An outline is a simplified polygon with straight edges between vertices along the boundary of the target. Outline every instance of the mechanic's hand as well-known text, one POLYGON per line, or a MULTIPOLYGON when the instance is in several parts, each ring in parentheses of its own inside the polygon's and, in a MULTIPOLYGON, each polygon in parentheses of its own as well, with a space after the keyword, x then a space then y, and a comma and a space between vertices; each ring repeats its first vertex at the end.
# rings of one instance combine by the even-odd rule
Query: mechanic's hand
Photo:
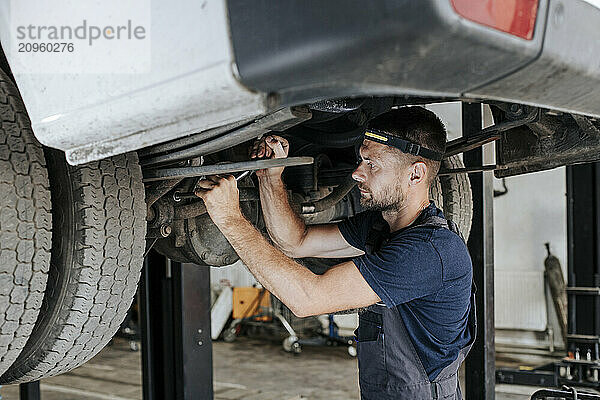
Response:
POLYGON ((210 176, 198 182, 195 189, 195 194, 203 200, 209 215, 213 221, 218 226, 233 221, 237 218, 243 218, 240 208, 239 201, 239 191, 237 187, 237 182, 233 176, 229 175, 225 176, 210 176))
MULTIPOLYGON (((269 135, 255 141, 250 148, 250 159, 260 159, 287 158, 289 151, 289 144, 287 140, 282 137, 275 135, 269 135)), ((280 177, 285 167, 277 167, 275 168, 264 169, 256 171, 256 175, 260 177, 280 177)))

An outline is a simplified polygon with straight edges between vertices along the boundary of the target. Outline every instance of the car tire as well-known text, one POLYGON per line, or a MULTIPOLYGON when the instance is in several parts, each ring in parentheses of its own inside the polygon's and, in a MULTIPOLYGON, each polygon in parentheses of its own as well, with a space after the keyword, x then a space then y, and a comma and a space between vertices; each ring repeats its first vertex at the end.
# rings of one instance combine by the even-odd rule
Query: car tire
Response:
MULTIPOLYGON (((472 192, 469 179, 466 173, 437 176, 437 178, 430 190, 430 197, 435 203, 444 213, 445 217, 452 220, 456 223, 464 238, 468 241, 473 213, 472 192)), ((463 162, 459 154, 442 160, 441 169, 453 169, 464 168, 463 162)))
POLYGON ((29 340, 17 360, 0 378, 2 384, 29 382, 66 372, 84 363, 100 351, 118 330, 135 295, 143 260, 146 225, 145 221, 146 211, 141 171, 136 153, 117 156, 79 166, 68 165, 62 152, 46 149, 46 157, 51 185, 53 224, 52 250, 48 283, 42 306, 42 311, 29 340))
POLYGON ((33 134, 25 108, 17 90, 10 79, 0 70, 0 316, 0 374, 4 373, 22 351, 33 329, 41 308, 47 281, 50 260, 52 227, 51 200, 46 164, 42 147, 33 134))

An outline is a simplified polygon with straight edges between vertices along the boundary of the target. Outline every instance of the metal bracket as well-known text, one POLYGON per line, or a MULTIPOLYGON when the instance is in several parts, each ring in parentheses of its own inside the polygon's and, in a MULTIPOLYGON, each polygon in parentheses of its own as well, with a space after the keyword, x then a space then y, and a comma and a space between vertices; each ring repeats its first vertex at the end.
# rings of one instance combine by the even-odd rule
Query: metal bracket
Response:
POLYGON ((486 165, 475 167, 460 168, 450 169, 440 169, 437 175, 440 176, 445 176, 457 174, 467 173, 471 173, 489 171, 493 171, 497 170, 504 169, 503 166, 493 165, 486 165))
POLYGON ((471 150, 497 140, 501 138, 501 132, 533 122, 539 117, 539 108, 533 108, 522 118, 503 122, 488 127, 474 134, 467 137, 462 137, 448 142, 446 147, 445 158, 471 150))
POLYGON ((600 287, 567 287, 566 290, 568 294, 583 295, 594 295, 599 296, 600 294, 600 287))

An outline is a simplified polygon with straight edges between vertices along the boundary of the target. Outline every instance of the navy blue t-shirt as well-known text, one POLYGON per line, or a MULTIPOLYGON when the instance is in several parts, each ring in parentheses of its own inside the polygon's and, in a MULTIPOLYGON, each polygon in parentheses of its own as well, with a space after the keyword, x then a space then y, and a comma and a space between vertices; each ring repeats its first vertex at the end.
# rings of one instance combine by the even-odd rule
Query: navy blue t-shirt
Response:
MULTIPOLYGON (((471 336, 467 325, 470 306, 472 275, 472 263, 465 244, 459 236, 446 228, 430 226, 409 227, 391 233, 388 240, 372 254, 367 254, 354 258, 353 261, 369 285, 388 307, 397 307, 417 352, 430 379, 435 379, 444 368, 456 359, 461 348, 466 346, 471 336)), ((368 232, 377 220, 384 221, 381 212, 366 211, 338 224, 343 237, 350 245, 364 251, 368 232)), ((431 214, 444 218, 443 213, 432 202, 411 225, 417 225, 431 214)))

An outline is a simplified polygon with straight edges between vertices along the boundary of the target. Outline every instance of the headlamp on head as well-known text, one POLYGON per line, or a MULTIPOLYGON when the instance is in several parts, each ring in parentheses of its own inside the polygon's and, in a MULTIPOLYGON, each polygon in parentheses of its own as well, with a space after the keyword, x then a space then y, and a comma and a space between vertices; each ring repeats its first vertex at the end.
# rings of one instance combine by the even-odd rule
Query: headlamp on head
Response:
POLYGON ((396 148, 405 153, 430 159, 436 161, 441 161, 443 157, 443 154, 426 148, 412 142, 399 138, 377 129, 369 128, 365 131, 365 138, 376 142, 396 148))

